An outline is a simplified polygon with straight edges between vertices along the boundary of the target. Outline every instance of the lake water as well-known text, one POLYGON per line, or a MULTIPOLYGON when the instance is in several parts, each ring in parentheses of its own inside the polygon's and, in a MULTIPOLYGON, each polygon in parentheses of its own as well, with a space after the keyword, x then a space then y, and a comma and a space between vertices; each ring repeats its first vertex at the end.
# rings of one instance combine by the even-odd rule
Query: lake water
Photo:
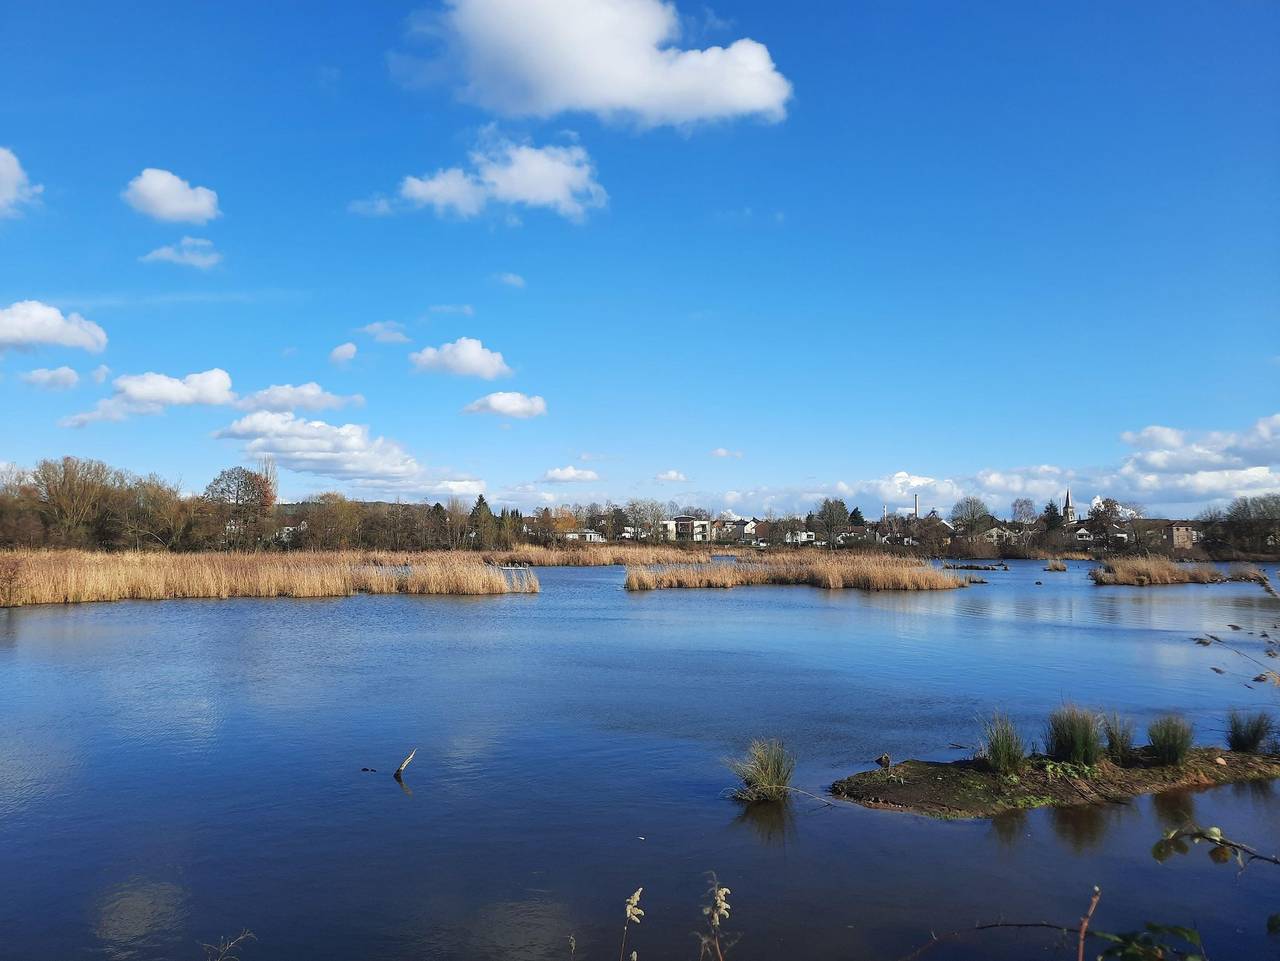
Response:
MULTIPOLYGON (((833 592, 797 587, 624 593, 621 568, 540 570, 541 595, 474 599, 386 596, 335 599, 135 602, 0 611, 0 956, 16 958, 201 959, 200 943, 252 929, 244 960, 568 958, 571 933, 580 958, 617 958, 624 899, 643 884, 645 919, 629 940, 641 959, 694 958, 707 871, 732 889, 733 958, 897 958, 940 932, 995 919, 1073 921, 1098 883, 1104 891, 1095 926, 1124 931, 1148 919, 1199 925, 1214 958, 1274 957, 1263 921, 1280 907, 1280 870, 1260 863, 1242 874, 1211 864, 1202 851, 1159 864, 1149 854, 1161 831, 1190 817, 1269 850, 1280 846, 1280 785, 1254 784, 1078 811, 1033 811, 1013 820, 949 822, 797 799, 781 817, 748 817, 723 794, 734 782, 721 763, 755 736, 781 736, 800 759, 794 784, 819 796, 834 779, 870 767, 876 755, 954 759, 977 740, 977 719, 1000 706, 1036 736, 1046 713, 1065 699, 1130 712, 1140 727, 1163 710, 1184 711, 1202 743, 1219 742, 1228 707, 1277 707, 1277 692, 1245 688, 1251 665, 1188 639, 1208 630, 1259 654, 1258 632, 1280 621, 1280 602, 1248 584, 1141 589, 1092 587, 1082 563, 1055 575, 1028 561, 964 591, 913 594, 833 592), (416 745, 403 790, 390 773, 416 745)), ((1043 936, 1003 934, 935 948, 928 958, 1074 957, 1074 949, 1042 952, 1043 936)))

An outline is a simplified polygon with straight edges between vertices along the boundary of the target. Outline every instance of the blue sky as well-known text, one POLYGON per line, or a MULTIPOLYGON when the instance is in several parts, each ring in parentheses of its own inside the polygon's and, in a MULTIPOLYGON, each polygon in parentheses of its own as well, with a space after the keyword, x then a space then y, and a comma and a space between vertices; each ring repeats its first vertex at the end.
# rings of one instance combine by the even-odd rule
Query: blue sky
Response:
POLYGON ((1017 3, 660 3, 655 0, 456 0, 440 4, 7 5, 0 20, 0 460, 22 465, 70 452, 201 488, 219 468, 273 454, 288 498, 326 490, 411 499, 460 493, 523 505, 652 496, 749 513, 803 506, 831 492, 873 511, 921 500, 939 508, 972 491, 1004 509, 1014 495, 1109 494, 1184 515, 1222 497, 1280 489, 1280 99, 1280 6, 1258 3, 1082 3, 1056 9, 1017 3))

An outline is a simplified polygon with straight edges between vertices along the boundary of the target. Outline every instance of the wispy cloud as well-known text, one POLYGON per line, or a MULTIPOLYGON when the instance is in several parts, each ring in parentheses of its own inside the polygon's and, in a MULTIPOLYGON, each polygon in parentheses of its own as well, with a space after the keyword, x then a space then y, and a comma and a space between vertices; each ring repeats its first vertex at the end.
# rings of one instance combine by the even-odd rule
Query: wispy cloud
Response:
POLYGON ((79 382, 79 375, 75 370, 67 366, 61 366, 53 369, 43 368, 34 369, 22 375, 22 380, 39 388, 49 390, 65 390, 75 387, 79 382))
POLYGON ((375 341, 386 343, 409 343, 409 338, 404 332, 404 325, 395 321, 376 321, 359 328, 358 331, 373 337, 375 341))
POLYGON ((362 406, 365 398, 359 394, 342 396, 326 391, 315 381, 297 385, 289 384, 273 385, 250 394, 241 399, 238 404, 242 409, 279 411, 300 410, 316 411, 341 408, 349 405, 362 406))
POLYGON ((419 176, 407 176, 400 182, 399 195, 402 201, 414 207, 430 207, 438 215, 466 219, 477 216, 491 204, 530 209, 548 209, 571 221, 582 221, 590 210, 606 206, 608 195, 597 179, 594 165, 587 151, 577 144, 535 147, 529 144, 518 143, 490 134, 470 155, 467 167, 453 166, 419 176))
POLYGON ((167 262, 207 270, 221 262, 222 256, 214 247, 213 242, 207 239, 185 236, 176 244, 166 245, 155 249, 139 258, 143 262, 167 262))
POLYGON ((41 185, 32 183, 15 153, 8 148, 0 147, 0 218, 18 217, 24 208, 36 205, 43 190, 41 185))

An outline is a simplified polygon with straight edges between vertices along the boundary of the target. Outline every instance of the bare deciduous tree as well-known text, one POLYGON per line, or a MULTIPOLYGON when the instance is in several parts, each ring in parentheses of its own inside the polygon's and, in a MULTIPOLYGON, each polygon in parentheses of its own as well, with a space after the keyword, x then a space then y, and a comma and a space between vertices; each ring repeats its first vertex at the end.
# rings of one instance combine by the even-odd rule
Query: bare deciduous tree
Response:
POLYGON ((967 496, 962 498, 953 506, 950 517, 953 525, 958 531, 968 535, 976 533, 978 528, 990 515, 990 511, 986 503, 981 499, 975 496, 967 496))

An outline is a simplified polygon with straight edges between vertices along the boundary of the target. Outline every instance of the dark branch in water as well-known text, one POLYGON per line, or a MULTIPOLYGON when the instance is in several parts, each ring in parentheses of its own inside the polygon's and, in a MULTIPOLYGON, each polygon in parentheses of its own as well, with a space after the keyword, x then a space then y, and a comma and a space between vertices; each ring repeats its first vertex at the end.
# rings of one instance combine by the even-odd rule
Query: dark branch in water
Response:
POLYGON ((1101 896, 1100 888, 1095 886, 1086 912, 1075 927, 1046 922, 990 922, 978 924, 970 928, 958 929, 942 935, 934 935, 931 940, 910 953, 901 957, 896 961, 914 961, 940 943, 961 939, 966 934, 1002 929, 1033 929, 1054 931, 1065 936, 1074 933, 1078 935, 1078 948, 1077 961, 1083 961, 1087 937, 1099 935, 1088 930, 1101 896))

